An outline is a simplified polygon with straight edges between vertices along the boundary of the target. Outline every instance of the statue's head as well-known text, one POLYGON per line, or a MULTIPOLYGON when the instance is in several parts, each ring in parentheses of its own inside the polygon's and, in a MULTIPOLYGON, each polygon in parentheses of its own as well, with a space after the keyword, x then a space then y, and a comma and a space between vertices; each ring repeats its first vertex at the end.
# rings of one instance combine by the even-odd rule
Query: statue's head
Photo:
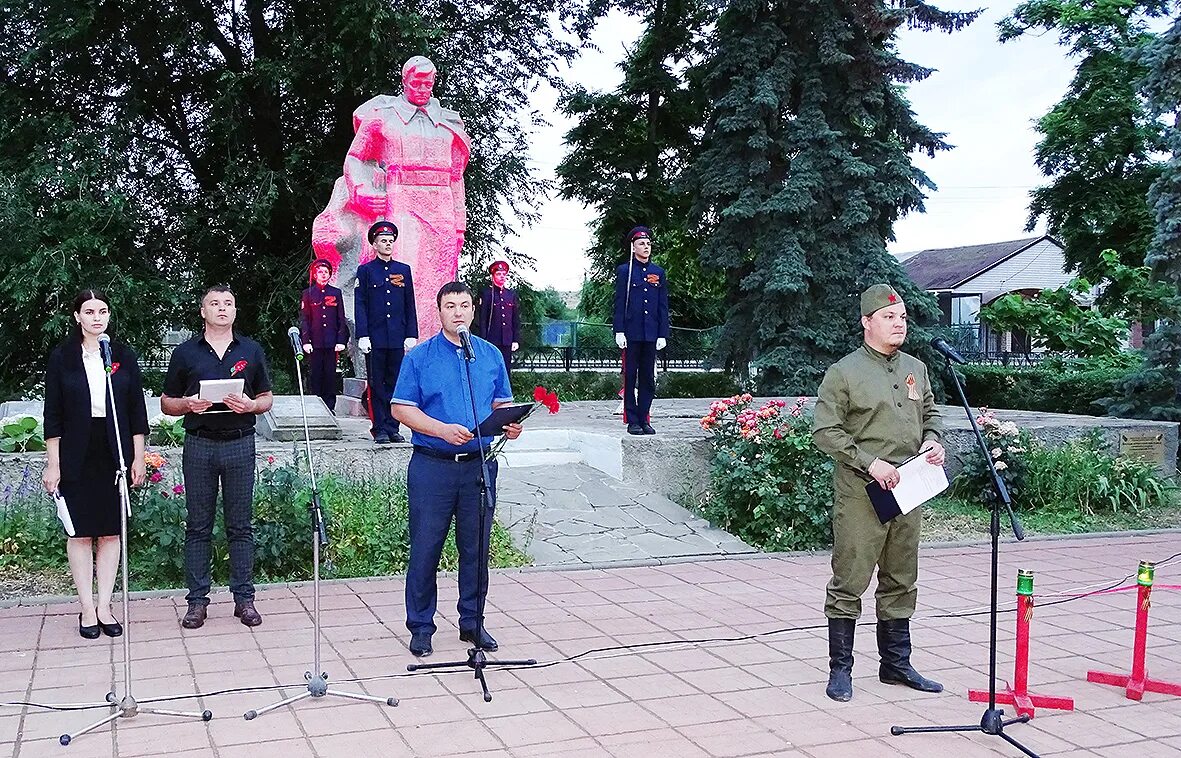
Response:
POLYGON ((414 56, 407 60, 403 66, 402 72, 403 92, 406 99, 411 103, 418 106, 424 106, 429 103, 436 77, 436 68, 432 61, 423 56, 414 56))

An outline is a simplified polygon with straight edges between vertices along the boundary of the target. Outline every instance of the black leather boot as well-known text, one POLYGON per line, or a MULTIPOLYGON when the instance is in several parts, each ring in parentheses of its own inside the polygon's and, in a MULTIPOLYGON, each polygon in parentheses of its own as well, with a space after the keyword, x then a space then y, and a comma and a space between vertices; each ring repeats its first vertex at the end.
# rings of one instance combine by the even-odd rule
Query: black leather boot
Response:
POLYGON ((912 648, 908 618, 888 621, 877 621, 877 641, 881 664, 879 671, 880 682, 890 684, 903 685, 919 691, 937 693, 943 691, 943 686, 939 683, 921 676, 912 666, 910 660, 912 648))
POLYGON ((829 618, 828 623, 830 676, 825 695, 836 701, 845 702, 851 700, 853 694, 851 674, 853 665, 853 649, 856 620, 841 618, 829 618))

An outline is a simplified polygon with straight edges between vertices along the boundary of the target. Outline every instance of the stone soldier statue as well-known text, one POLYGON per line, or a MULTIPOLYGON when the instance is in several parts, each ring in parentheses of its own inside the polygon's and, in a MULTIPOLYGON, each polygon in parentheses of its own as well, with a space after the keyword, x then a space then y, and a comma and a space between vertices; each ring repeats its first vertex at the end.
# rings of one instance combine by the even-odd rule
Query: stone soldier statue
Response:
MULTIPOLYGON (((345 161, 343 175, 337 179, 328 206, 313 222, 313 247, 317 256, 337 267, 339 284, 346 295, 346 312, 353 313, 352 283, 359 265, 375 257, 374 248, 366 240, 366 231, 378 220, 392 221, 399 230, 393 258, 412 267, 416 279, 421 333, 425 338, 439 330, 438 311, 432 296, 444 283, 455 280, 467 225, 464 174, 470 156, 470 140, 458 112, 444 108, 432 94, 436 76, 435 64, 423 56, 409 58, 402 68, 403 93, 397 96, 379 95, 363 103, 353 114, 354 136, 345 161)), ((354 354, 354 366, 364 363, 354 354)))
POLYGON ((851 700, 854 630, 861 613, 861 599, 877 567, 876 607, 880 681, 930 692, 942 692, 941 684, 922 677, 910 664, 911 644, 909 622, 916 605, 921 511, 917 509, 881 524, 864 488, 871 479, 890 490, 900 482, 896 465, 920 453, 932 464, 942 465, 941 418, 934 401, 926 365, 900 349, 907 335, 907 307, 891 285, 874 284, 860 296, 864 344, 829 368, 819 388, 812 437, 817 446, 836 461, 832 565, 833 575, 827 587, 825 609, 829 630, 830 678, 825 694, 837 701, 851 700))

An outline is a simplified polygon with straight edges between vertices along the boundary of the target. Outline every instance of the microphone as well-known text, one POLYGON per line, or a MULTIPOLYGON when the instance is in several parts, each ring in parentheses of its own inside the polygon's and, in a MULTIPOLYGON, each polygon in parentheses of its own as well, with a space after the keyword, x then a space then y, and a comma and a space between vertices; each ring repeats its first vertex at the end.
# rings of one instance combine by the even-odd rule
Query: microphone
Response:
POLYGON ((303 360, 304 356, 302 348, 300 332, 298 327, 292 326, 287 332, 296 360, 303 360))
POLYGON ((99 347, 105 370, 109 375, 112 371, 112 354, 109 336, 105 332, 98 335, 99 347))
POLYGON ((961 354, 942 337, 936 337, 929 342, 930 346, 951 361, 963 365, 969 363, 961 354))
POLYGON ((460 325, 457 330, 466 361, 475 361, 470 332, 467 326, 460 325))

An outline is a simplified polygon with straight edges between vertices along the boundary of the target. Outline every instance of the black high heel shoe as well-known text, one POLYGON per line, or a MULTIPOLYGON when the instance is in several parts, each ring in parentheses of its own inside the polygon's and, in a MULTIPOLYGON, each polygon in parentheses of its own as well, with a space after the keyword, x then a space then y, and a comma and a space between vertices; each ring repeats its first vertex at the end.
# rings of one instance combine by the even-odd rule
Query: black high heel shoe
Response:
POLYGON ((86 639, 97 639, 101 634, 100 625, 83 626, 82 621, 82 615, 80 612, 78 616, 79 622, 79 626, 78 628, 80 636, 86 639))
POLYGON ((98 620, 98 625, 102 633, 109 637, 117 637, 123 634, 123 628, 120 623, 116 620, 108 624, 101 621, 101 617, 98 620))

